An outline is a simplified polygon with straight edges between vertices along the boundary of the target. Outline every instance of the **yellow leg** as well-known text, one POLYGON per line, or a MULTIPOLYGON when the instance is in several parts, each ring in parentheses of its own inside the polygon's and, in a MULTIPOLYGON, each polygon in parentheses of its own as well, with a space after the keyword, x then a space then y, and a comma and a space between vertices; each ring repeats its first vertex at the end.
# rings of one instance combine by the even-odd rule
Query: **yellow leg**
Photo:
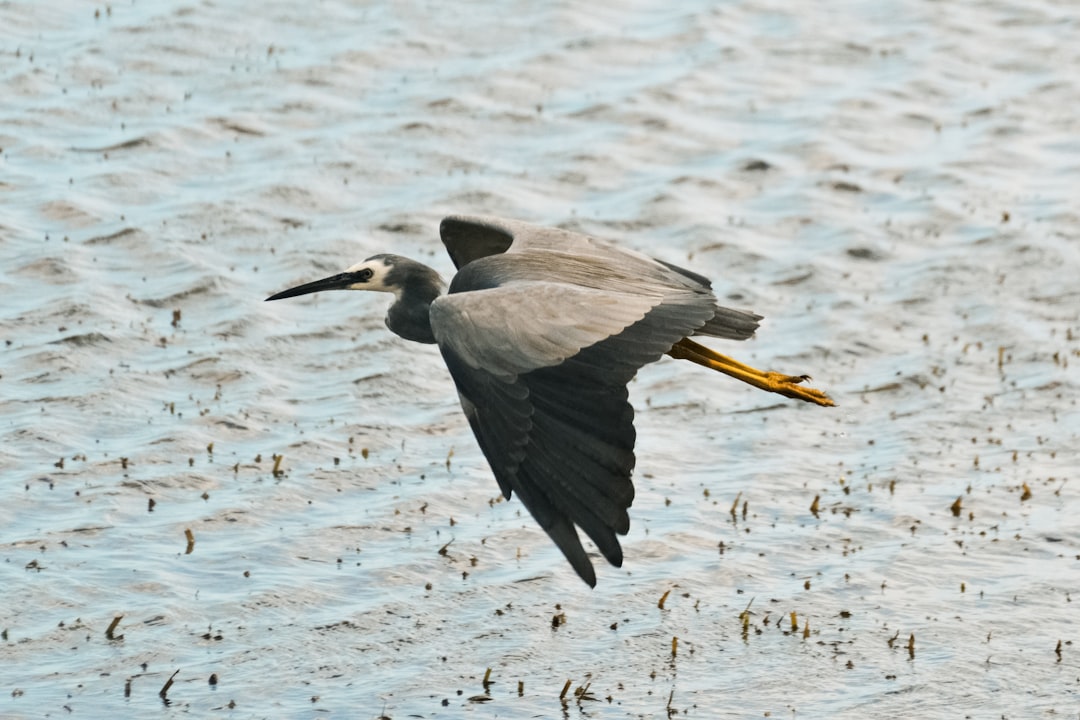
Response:
POLYGON ((801 385, 809 376, 792 376, 770 371, 761 371, 714 351, 687 338, 675 344, 667 353, 674 358, 688 360, 703 366, 723 373, 763 390, 780 394, 792 398, 814 403, 823 406, 833 406, 834 402, 822 391, 801 385))

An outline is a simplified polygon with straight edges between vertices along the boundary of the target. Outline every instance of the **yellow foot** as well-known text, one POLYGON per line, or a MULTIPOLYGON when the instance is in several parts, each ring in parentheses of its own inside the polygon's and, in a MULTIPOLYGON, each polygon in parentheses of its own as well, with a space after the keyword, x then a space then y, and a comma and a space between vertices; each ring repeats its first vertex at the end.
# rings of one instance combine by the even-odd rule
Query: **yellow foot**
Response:
POLYGON ((761 372, 762 385, 750 379, 739 378, 762 389, 780 394, 790 398, 811 402, 823 406, 834 406, 834 402, 821 390, 805 386, 801 384, 811 379, 809 375, 793 376, 771 371, 761 372))

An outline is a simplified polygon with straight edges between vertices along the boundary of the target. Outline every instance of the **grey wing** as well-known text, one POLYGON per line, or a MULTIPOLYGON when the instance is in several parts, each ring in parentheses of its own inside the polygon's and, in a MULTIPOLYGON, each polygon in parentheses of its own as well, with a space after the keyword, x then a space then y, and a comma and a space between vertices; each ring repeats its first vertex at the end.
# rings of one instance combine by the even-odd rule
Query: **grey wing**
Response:
POLYGON ((516 253, 549 252, 569 254, 582 259, 604 262, 629 274, 675 286, 683 286, 706 290, 711 287, 708 279, 696 273, 657 260, 609 241, 581 233, 491 216, 473 216, 453 215, 444 218, 440 225, 440 236, 453 262, 459 270, 469 263, 484 257, 511 252, 516 253))
MULTIPOLYGON (((497 217, 452 215, 444 218, 440 226, 440 236, 453 262, 459 270, 469 263, 488 256, 506 253, 566 253, 580 259, 607 263, 623 272, 650 282, 700 291, 711 291, 711 283, 706 277, 686 269, 584 234, 553 228, 549 228, 497 217)), ((754 312, 724 307, 716 304, 713 317, 693 332, 725 339, 742 340, 752 337, 762 317, 754 312)))
POLYGON ((441 350, 458 390, 462 407, 505 497, 515 493, 585 581, 595 586, 595 573, 574 526, 583 530, 612 565, 621 566, 623 552, 616 536, 629 530, 628 512, 635 493, 630 478, 635 463, 633 413, 625 387, 641 366, 656 360, 676 342, 707 321, 713 313, 709 296, 698 293, 674 293, 652 296, 624 295, 568 286, 521 283, 479 292, 451 293, 432 304, 432 324, 441 350))

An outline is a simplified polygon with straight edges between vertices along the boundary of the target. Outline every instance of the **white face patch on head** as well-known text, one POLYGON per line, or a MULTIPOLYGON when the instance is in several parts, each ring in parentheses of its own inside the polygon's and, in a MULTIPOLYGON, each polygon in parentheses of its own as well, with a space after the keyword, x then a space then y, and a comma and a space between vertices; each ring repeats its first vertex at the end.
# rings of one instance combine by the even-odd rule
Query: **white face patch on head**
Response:
POLYGON ((364 281, 354 283, 348 286, 348 289, 373 291, 392 292, 396 295, 400 294, 400 288, 387 286, 386 279, 392 267, 382 258, 369 258, 346 269, 345 273, 359 273, 366 270, 370 273, 368 278, 364 281))

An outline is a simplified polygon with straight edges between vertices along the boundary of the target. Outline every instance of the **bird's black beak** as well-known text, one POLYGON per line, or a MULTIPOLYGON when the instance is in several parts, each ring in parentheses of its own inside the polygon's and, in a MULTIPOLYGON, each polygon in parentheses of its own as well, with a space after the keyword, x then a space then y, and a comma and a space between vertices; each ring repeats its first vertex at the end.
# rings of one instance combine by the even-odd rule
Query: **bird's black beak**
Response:
POLYGON ((342 290, 357 282, 356 274, 346 272, 291 288, 275 294, 267 298, 266 301, 278 300, 328 290, 342 290))

